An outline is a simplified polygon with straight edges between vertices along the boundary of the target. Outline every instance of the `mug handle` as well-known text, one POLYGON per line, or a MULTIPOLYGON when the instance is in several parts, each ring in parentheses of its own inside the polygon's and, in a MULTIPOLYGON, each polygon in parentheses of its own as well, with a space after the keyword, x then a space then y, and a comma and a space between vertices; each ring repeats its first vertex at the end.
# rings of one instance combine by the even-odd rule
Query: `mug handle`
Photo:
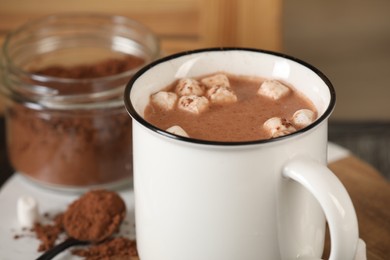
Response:
POLYGON ((295 158, 286 164, 283 170, 283 176, 291 179, 301 184, 316 198, 325 214, 329 227, 331 242, 331 250, 329 260, 351 260, 355 259, 359 237, 358 232, 358 226, 356 214, 351 200, 345 188, 337 177, 324 165, 318 162, 308 158, 295 158))

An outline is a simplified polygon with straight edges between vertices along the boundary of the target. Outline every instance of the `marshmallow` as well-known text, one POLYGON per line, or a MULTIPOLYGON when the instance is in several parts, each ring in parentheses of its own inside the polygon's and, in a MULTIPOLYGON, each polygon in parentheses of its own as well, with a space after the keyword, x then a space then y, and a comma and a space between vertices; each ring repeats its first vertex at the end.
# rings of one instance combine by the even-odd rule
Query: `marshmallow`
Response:
POLYGON ((180 97, 178 104, 178 108, 195 114, 199 114, 207 109, 209 105, 209 102, 207 98, 203 96, 201 97, 195 95, 192 95, 188 96, 184 96, 180 97))
POLYGON ((269 119, 264 123, 263 127, 269 132, 271 137, 275 138, 276 137, 282 136, 295 132, 296 130, 288 120, 277 117, 274 117, 269 119))
POLYGON ((215 87, 211 87, 207 92, 207 95, 211 102, 213 103, 220 104, 236 102, 237 101, 237 97, 233 91, 229 88, 227 87, 223 87, 213 86, 215 87))
POLYGON ((292 121, 295 126, 302 128, 307 126, 313 122, 314 122, 315 118, 315 113, 312 111, 308 109, 300 109, 295 112, 292 118, 292 121))
POLYGON ((176 135, 185 136, 183 137, 188 137, 190 136, 186 133, 184 129, 179 126, 175 125, 171 127, 167 129, 166 130, 166 131, 176 135))
POLYGON ((29 228, 33 227, 35 223, 39 221, 38 203, 37 202, 33 197, 28 196, 24 196, 17 199, 17 218, 19 222, 20 226, 24 227, 29 228))
POLYGON ((199 96, 203 95, 203 91, 204 92, 198 81, 194 79, 188 78, 182 78, 184 79, 180 79, 176 87, 176 92, 179 96, 183 96, 194 95, 199 96))
POLYGON ((215 74, 215 75, 203 78, 201 81, 207 88, 218 87, 224 87, 229 88, 230 86, 230 84, 228 78, 225 74, 215 74))
POLYGON ((174 107, 177 99, 177 95, 175 93, 169 92, 161 91, 152 95, 151 98, 152 102, 162 108, 166 110, 172 110, 174 107))
POLYGON ((280 82, 276 80, 265 80, 261 85, 257 93, 260 95, 262 95, 272 99, 277 100, 287 95, 290 91, 290 89, 286 86, 280 82))

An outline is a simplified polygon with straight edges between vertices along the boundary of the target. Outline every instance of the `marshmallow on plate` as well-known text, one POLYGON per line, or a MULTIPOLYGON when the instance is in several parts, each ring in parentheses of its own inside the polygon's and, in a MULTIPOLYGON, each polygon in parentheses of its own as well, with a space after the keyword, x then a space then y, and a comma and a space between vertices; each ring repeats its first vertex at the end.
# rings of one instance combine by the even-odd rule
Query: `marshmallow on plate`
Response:
POLYGON ((178 102, 178 108, 195 114, 199 114, 207 109, 209 105, 209 102, 207 98, 203 96, 200 97, 195 95, 192 95, 188 96, 181 96, 178 102))
POLYGON ((206 77, 201 79, 201 81, 207 88, 218 87, 230 87, 230 84, 228 78, 225 74, 223 74, 219 73, 221 74, 216 74, 212 76, 206 77))
POLYGON ((194 95, 199 96, 203 95, 203 91, 204 92, 198 81, 194 79, 190 78, 182 78, 184 79, 180 79, 176 87, 176 92, 179 96, 194 95))
POLYGON ((176 94, 171 92, 161 91, 159 91, 151 96, 151 100, 153 103, 166 110, 171 110, 174 108, 177 98, 178 98, 176 94))
POLYGON ((274 117, 269 119, 264 123, 263 127, 269 132, 270 136, 274 138, 277 137, 286 135, 295 132, 296 130, 292 124, 288 121, 284 119, 278 117, 274 117))
POLYGON ((280 82, 276 80, 265 80, 261 85, 257 93, 261 95, 265 96, 274 100, 277 100, 287 95, 290 91, 290 89, 286 86, 280 82))
POLYGON ((35 223, 39 221, 38 203, 37 202, 33 197, 28 196, 24 196, 17 199, 17 218, 21 227, 29 228, 33 227, 35 223))
POLYGON ((292 122, 293 122, 295 126, 300 127, 302 128, 307 126, 313 122, 314 122, 315 118, 315 113, 312 111, 308 109, 300 109, 295 112, 292 118, 292 122))
POLYGON ((176 135, 184 136, 185 137, 189 137, 189 136, 182 127, 175 125, 171 127, 170 126, 167 130, 166 128, 166 131, 176 135))

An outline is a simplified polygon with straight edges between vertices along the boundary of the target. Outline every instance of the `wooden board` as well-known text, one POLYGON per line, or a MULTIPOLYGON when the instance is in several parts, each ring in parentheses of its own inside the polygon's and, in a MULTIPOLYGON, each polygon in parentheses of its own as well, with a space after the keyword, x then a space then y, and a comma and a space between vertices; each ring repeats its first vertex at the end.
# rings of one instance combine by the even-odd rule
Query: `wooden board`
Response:
POLYGON ((329 165, 344 185, 349 193, 357 213, 360 237, 365 241, 367 248, 367 260, 385 260, 390 259, 390 183, 376 171, 373 167, 359 159, 352 156, 329 165))

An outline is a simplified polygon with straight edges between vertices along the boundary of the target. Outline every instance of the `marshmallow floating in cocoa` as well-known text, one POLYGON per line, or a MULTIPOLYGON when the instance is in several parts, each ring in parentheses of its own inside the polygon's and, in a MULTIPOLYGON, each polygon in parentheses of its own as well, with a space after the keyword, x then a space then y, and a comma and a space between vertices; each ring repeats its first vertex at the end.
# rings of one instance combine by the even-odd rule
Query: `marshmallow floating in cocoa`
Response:
POLYGON ((189 137, 189 136, 182 127, 176 125, 174 126, 173 126, 167 129, 166 131, 172 133, 176 135, 184 136, 185 137, 189 137))
POLYGON ((176 94, 175 93, 163 91, 159 91, 151 96, 151 101, 158 106, 163 109, 168 110, 172 110, 174 107, 178 98, 176 94))
POLYGON ((295 126, 302 128, 307 126, 313 122, 314 122, 315 118, 316 117, 314 112, 308 109, 300 109, 295 112, 292 118, 292 122, 293 122, 295 126))
POLYGON ((228 77, 224 74, 220 73, 211 76, 202 78, 201 81, 207 88, 218 87, 225 87, 230 88, 230 83, 228 77))
POLYGON ((265 80, 261 85, 257 93, 260 95, 265 96, 274 100, 277 100, 289 94, 290 90, 289 88, 280 82, 276 80, 265 80))
POLYGON ((192 95, 188 96, 181 96, 178 102, 178 108, 185 111, 195 114, 199 114, 206 110, 207 109, 209 105, 209 101, 206 97, 202 96, 200 97, 195 95, 192 95))
POLYGON ((184 79, 180 79, 177 85, 175 90, 178 95, 181 96, 185 96, 194 95, 199 96, 203 95, 204 91, 201 86, 199 82, 197 80, 190 78, 182 78, 184 79))
POLYGON ((263 126, 269 133, 270 137, 274 138, 286 135, 292 133, 296 131, 295 127, 287 120, 279 117, 274 117, 269 119, 265 122, 263 126))
POLYGON ((213 86, 215 87, 211 87, 207 92, 207 95, 209 99, 212 103, 219 104, 230 103, 235 102, 237 101, 237 97, 235 93, 233 92, 231 88, 227 87, 213 86))

